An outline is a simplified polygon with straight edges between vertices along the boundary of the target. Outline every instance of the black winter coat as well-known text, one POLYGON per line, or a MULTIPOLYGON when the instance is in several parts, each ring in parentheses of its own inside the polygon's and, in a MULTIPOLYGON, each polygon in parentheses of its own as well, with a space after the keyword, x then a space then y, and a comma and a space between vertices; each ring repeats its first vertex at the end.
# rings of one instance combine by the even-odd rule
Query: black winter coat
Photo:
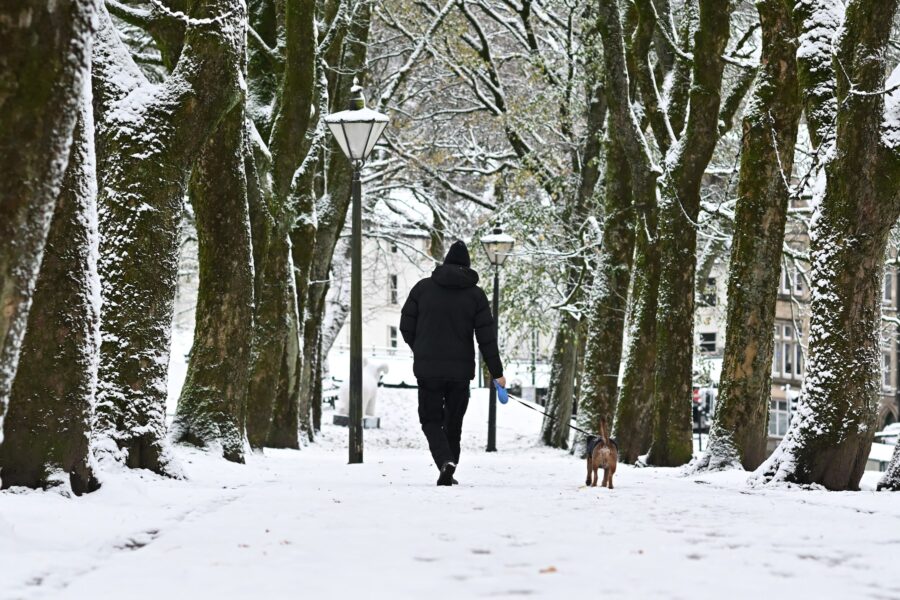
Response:
POLYGON ((479 278, 475 271, 463 265, 445 263, 435 269, 430 277, 419 281, 411 290, 401 312, 400 330, 404 339, 414 352, 414 373, 418 379, 473 380, 475 375, 475 355, 473 341, 473 331, 484 359, 494 379, 503 375, 492 314, 485 292, 477 286, 479 278))

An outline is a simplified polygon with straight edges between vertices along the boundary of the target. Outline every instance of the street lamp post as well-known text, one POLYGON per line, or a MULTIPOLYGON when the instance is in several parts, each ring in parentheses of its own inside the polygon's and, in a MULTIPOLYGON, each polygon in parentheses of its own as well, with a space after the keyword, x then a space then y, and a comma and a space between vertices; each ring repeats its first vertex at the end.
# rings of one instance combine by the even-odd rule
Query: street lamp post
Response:
POLYGON ((338 144, 353 166, 352 189, 351 298, 349 400, 349 463, 363 463, 362 371, 361 266, 361 169, 383 132, 388 122, 388 116, 367 108, 361 85, 354 80, 348 109, 325 117, 325 121, 338 144))
MULTIPOLYGON (((494 270, 493 291, 493 305, 492 310, 494 318, 495 338, 499 341, 498 330, 499 316, 498 312, 499 298, 499 268, 503 265, 513 248, 516 240, 511 236, 503 232, 499 224, 496 224, 491 234, 481 238, 481 243, 494 270)), ((493 381, 490 385, 489 412, 487 452, 496 452, 496 406, 497 396, 493 381)))

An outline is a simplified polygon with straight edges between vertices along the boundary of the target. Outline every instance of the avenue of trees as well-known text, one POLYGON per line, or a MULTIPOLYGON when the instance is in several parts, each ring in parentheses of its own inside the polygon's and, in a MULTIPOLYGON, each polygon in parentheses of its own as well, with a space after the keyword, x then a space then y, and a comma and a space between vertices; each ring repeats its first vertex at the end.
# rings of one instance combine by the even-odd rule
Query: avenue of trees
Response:
MULTIPOLYGON (((323 117, 346 107, 357 78, 373 107, 392 116, 387 133, 365 168, 366 209, 400 191, 429 208, 433 218, 408 224, 431 235, 430 256, 440 262, 448 239, 478 236, 499 221, 519 239, 517 255, 504 269, 502 328, 552 336, 551 376, 542 443, 567 449, 575 403, 579 428, 595 431, 601 417, 611 422, 624 462, 705 469, 755 469, 757 480, 857 490, 875 432, 881 364, 882 280, 886 263, 896 264, 895 228, 900 212, 900 0, 79 0, 9 0, 0 5, 0 481, 3 487, 70 488, 76 495, 98 488, 104 463, 182 476, 170 444, 191 443, 243 463, 250 448, 297 448, 314 441, 321 424, 323 362, 346 315, 344 234, 350 198, 351 166, 326 132, 323 117), (789 432, 771 457, 766 452, 776 298, 783 267, 800 274, 811 289, 805 383, 789 432), (695 373, 695 312, 708 273, 716 262, 728 264, 727 330, 719 398, 707 452, 692 462, 691 396, 695 373), (180 243, 187 209, 196 229, 199 286, 188 372, 172 424, 166 421, 167 380, 180 243), (809 248, 797 249, 785 239, 789 228, 809 236, 809 248)), ((366 234, 403 243, 403 231, 366 216, 366 234)), ((900 491, 900 448, 880 486, 900 491)))

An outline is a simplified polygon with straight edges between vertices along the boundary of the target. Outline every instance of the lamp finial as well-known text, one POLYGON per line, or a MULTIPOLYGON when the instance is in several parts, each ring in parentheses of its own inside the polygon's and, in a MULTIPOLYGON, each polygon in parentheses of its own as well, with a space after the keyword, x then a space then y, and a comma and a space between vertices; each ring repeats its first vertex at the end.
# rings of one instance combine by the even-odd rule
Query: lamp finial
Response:
POLYGON ((359 82, 358 77, 354 77, 353 84, 351 88, 351 94, 348 106, 349 110, 360 110, 366 108, 366 99, 362 87, 359 82))

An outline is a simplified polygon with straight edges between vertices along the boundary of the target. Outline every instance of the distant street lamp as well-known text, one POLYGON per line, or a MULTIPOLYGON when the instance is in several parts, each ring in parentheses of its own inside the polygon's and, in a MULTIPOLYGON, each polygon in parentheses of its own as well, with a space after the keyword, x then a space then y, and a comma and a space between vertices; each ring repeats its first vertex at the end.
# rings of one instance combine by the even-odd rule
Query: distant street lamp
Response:
POLYGON ((348 110, 335 113, 324 118, 338 144, 353 166, 352 191, 352 232, 350 348, 349 431, 349 463, 363 463, 362 359, 361 278, 361 187, 360 174, 362 167, 382 134, 388 122, 388 117, 366 107, 365 97, 358 81, 354 79, 348 110))
MULTIPOLYGON (((495 336, 499 343, 498 329, 499 317, 498 311, 499 297, 499 268, 503 265, 513 248, 516 240, 511 236, 504 233, 498 222, 493 229, 492 233, 481 238, 481 242, 490 263, 494 268, 493 295, 493 306, 492 310, 494 318, 495 336)), ((490 388, 487 452, 496 452, 496 403, 497 399, 495 386, 491 381, 490 388)))

